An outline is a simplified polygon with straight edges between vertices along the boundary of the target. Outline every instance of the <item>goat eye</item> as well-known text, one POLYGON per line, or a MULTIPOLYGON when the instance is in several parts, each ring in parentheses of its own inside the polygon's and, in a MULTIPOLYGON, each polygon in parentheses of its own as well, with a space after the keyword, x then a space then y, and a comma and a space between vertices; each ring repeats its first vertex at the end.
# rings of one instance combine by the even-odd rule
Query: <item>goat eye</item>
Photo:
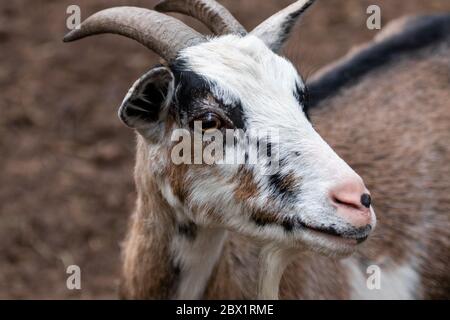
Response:
POLYGON ((196 120, 197 121, 201 121, 202 123, 202 131, 205 132, 218 129, 221 128, 222 123, 219 117, 216 115, 212 113, 208 113, 196 120))

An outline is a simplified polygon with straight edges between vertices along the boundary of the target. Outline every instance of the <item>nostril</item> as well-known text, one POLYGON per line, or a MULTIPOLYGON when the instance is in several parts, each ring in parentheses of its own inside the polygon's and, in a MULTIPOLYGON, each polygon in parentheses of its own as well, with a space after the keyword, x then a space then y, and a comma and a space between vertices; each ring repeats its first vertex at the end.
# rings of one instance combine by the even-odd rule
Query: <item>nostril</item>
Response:
POLYGON ((354 209, 360 209, 360 206, 354 203, 353 202, 340 200, 339 198, 335 197, 333 197, 333 200, 337 205, 342 206, 350 207, 354 209))
POLYGON ((361 203, 364 207, 369 208, 370 208, 372 200, 371 201, 371 196, 369 194, 365 193, 361 196, 361 203))

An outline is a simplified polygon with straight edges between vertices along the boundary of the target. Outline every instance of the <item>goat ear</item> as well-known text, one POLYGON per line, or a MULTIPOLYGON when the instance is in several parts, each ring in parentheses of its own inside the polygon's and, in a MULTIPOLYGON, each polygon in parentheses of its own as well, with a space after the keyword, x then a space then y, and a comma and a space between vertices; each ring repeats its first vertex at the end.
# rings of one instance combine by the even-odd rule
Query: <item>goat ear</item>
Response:
POLYGON ((132 86, 119 109, 119 118, 128 126, 142 132, 156 131, 158 128, 162 127, 166 118, 173 98, 174 90, 174 78, 173 74, 168 68, 161 66, 153 69, 148 72, 138 80, 132 86))

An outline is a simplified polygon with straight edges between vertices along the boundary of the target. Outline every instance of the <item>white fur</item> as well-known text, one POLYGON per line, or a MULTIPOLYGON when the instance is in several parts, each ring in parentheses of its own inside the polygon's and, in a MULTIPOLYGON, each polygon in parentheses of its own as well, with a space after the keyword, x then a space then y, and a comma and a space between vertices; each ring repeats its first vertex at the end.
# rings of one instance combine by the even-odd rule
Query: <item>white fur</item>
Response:
POLYGON ((178 235, 172 239, 171 247, 175 261, 180 264, 180 277, 175 295, 175 299, 200 299, 203 294, 214 267, 222 253, 223 244, 226 237, 226 232, 222 229, 204 228, 200 228, 197 233, 196 237, 193 241, 182 236, 178 235))
POLYGON ((287 265, 293 260, 295 249, 286 249, 273 244, 267 244, 263 246, 259 259, 259 269, 258 292, 257 297, 261 300, 277 300, 279 297, 279 285, 283 274, 287 265))

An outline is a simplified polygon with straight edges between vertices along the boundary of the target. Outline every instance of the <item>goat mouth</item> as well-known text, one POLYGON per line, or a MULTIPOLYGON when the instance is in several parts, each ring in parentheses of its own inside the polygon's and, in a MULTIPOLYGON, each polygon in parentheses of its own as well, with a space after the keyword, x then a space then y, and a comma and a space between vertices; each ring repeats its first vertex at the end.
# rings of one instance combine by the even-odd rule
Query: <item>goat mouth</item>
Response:
POLYGON ((325 228, 320 228, 307 225, 303 225, 307 230, 313 233, 318 235, 327 237, 328 239, 333 240, 343 241, 349 244, 356 245, 361 243, 368 239, 371 228, 371 226, 369 225, 365 227, 348 232, 342 233, 338 232, 335 228, 331 227, 325 228))

